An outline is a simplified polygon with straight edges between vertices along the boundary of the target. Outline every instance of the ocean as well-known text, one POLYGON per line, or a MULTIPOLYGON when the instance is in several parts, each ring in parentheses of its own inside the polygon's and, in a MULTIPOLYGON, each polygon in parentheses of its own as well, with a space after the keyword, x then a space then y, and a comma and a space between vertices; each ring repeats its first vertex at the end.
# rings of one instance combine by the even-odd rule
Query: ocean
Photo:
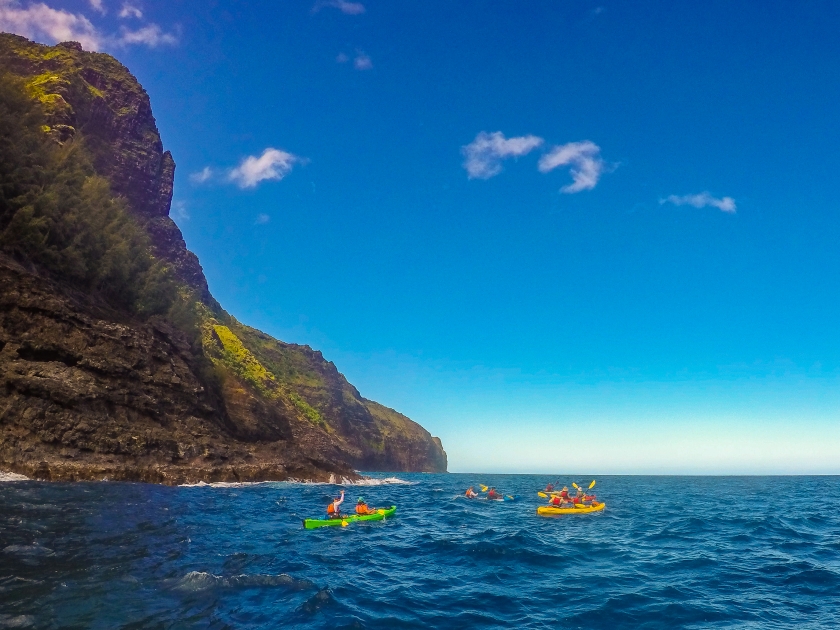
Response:
POLYGON ((304 531, 301 519, 320 516, 339 485, 284 483, 172 487, 127 483, 52 483, 16 481, 0 482, 0 628, 88 629, 393 628, 840 628, 840 477, 598 477, 594 491, 607 507, 602 513, 545 518, 536 515, 537 491, 549 482, 590 484, 591 476, 432 474, 400 474, 395 478, 377 474, 372 486, 346 486, 348 510, 361 495, 373 506, 399 506, 392 520, 304 531), (513 502, 470 501, 461 496, 466 486, 487 484, 519 497, 513 502))

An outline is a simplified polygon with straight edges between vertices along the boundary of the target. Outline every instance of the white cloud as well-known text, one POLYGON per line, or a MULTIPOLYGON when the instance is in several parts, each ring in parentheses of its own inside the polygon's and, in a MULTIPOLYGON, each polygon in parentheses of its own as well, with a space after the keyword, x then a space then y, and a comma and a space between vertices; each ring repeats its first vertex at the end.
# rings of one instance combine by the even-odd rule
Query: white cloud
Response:
POLYGON ((193 173, 189 175, 190 181, 195 184, 201 184, 206 182, 211 179, 214 175, 214 171, 208 165, 205 168, 198 172, 193 173))
POLYGON ((328 7, 337 8, 343 13, 350 15, 358 15, 364 13, 366 9, 362 3, 356 2, 351 2, 347 0, 322 0, 317 2, 313 8, 313 12, 318 12, 321 8, 328 7))
POLYGON ((86 50, 98 50, 102 45, 104 38, 87 18, 80 14, 74 14, 67 11, 54 9, 42 3, 31 4, 25 9, 21 8, 19 3, 14 0, 0 0, 0 31, 10 32, 36 40, 44 37, 55 42, 68 41, 78 41, 86 50))
POLYGON ((501 161, 506 158, 523 156, 540 146, 543 142, 542 138, 532 135, 508 138, 498 131, 493 133, 481 132, 476 136, 473 142, 462 147, 461 151, 465 158, 463 166, 467 170, 469 179, 489 179, 502 171, 501 161))
MULTIPOLYGON (((114 46, 142 44, 152 48, 165 44, 170 45, 177 43, 177 38, 174 34, 164 32, 159 25, 151 23, 136 30, 131 30, 123 27, 119 36, 105 36, 83 14, 74 14, 64 10, 54 9, 43 3, 32 3, 24 9, 17 0, 0 0, 0 31, 11 32, 38 41, 47 40, 51 42, 77 41, 87 50, 99 50, 104 46, 114 46)), ((91 6, 96 10, 105 10, 101 0, 91 0, 91 6)))
POLYGON ((131 4, 127 3, 123 3, 122 8, 118 15, 122 19, 134 17, 133 18, 141 19, 143 15, 142 11, 136 6, 131 4))
POLYGON ((571 166, 570 172, 574 182, 560 190, 565 193, 575 193, 585 190, 593 189, 596 185, 606 166, 600 155, 600 148, 595 143, 588 141, 574 142, 555 147, 540 158, 538 165, 540 172, 546 173, 561 166, 571 166))
POLYGON ((269 147, 258 157, 250 155, 242 161, 239 166, 230 170, 228 174, 228 179, 236 184, 241 188, 253 188, 260 182, 266 180, 281 180, 290 172, 295 164, 303 161, 299 157, 287 152, 269 147))
POLYGON ((125 27, 121 27, 121 34, 117 42, 126 45, 139 44, 143 44, 151 48, 154 48, 162 44, 169 45, 177 44, 178 40, 174 34, 163 32, 160 26, 153 23, 151 23, 136 30, 131 30, 125 27))
POLYGON ((356 57, 354 59, 354 68, 358 70, 367 70, 372 68, 373 64, 371 59, 368 55, 361 51, 357 51, 356 57))
POLYGON ((90 6, 96 11, 102 14, 106 14, 106 10, 103 4, 103 0, 89 0, 90 6))
POLYGON ((255 221, 255 225, 262 225, 268 223, 270 220, 270 216, 266 214, 262 213, 256 217, 255 221))
POLYGON ((344 52, 340 52, 337 56, 336 58, 336 62, 341 64, 345 63, 349 61, 349 57, 344 52))
POLYGON ((701 193, 681 196, 673 195, 660 199, 660 204, 670 203, 678 206, 689 205, 697 208, 710 207, 714 207, 724 212, 731 213, 735 213, 737 208, 735 201, 732 197, 715 198, 708 192, 705 191, 701 193))

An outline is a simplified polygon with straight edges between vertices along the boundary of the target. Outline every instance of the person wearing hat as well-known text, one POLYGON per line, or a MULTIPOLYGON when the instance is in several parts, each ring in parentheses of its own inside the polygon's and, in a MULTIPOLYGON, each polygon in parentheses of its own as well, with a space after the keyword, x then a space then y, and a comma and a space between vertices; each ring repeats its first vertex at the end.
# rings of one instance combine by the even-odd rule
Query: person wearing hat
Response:
POLYGON ((368 508, 368 507, 363 498, 359 497, 357 502, 356 509, 356 514, 362 515, 375 514, 376 510, 368 508))

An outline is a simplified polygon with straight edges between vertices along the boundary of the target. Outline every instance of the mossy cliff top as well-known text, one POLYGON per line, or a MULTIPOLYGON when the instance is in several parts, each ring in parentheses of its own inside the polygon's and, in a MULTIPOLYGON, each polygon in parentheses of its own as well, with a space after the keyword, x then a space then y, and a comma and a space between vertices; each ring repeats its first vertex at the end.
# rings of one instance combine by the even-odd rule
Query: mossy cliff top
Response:
MULTIPOLYGON (((353 468, 365 470, 446 471, 446 456, 439 440, 402 414, 366 399, 315 349, 279 341, 232 318, 211 296, 196 256, 187 250, 179 229, 169 217, 175 163, 161 142, 146 92, 124 66, 107 54, 85 52, 74 42, 45 47, 14 35, 0 34, 0 71, 15 79, 0 81, 4 90, 19 84, 22 96, 9 96, 8 103, 28 101, 39 119, 21 114, 21 135, 6 142, 21 160, 0 160, 3 195, 13 195, 0 200, 0 247, 24 266, 7 265, 6 305, 0 315, 0 419, 0 465, 16 466, 20 472, 48 477, 19 462, 43 458, 56 471, 69 469, 58 453, 93 451, 100 473, 118 460, 120 478, 164 479, 283 478, 296 470, 347 473, 353 468), (71 204, 45 193, 45 172, 71 194, 71 204), (157 461, 169 457, 168 472, 140 472, 138 461, 157 461), (102 360, 93 350, 107 338, 112 358, 102 360), (40 303, 52 292, 63 306, 57 310, 40 303), (144 285, 119 296, 120 281, 144 285), (76 276, 67 275, 63 260, 82 266, 76 276), (23 171, 34 174, 27 187, 16 186, 23 171), (111 339, 105 331, 122 326, 130 329, 111 339), (44 381, 45 362, 51 365, 56 378, 44 381), (40 309, 40 319, 25 315, 32 308, 40 309), (96 219, 79 216, 93 210, 95 201, 96 219), (62 418, 58 433, 51 417, 62 418), (24 145, 42 147, 30 155, 24 145), (23 304, 23 295, 40 295, 23 304)), ((95 478, 94 472, 76 472, 51 476, 62 478, 95 478)))

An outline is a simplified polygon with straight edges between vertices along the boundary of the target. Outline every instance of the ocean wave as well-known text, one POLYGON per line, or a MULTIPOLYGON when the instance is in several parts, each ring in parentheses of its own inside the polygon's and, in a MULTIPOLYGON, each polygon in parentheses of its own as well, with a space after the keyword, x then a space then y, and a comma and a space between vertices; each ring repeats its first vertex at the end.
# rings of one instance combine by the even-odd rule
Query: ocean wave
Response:
POLYGON ((0 471, 0 482, 27 481, 31 479, 23 475, 15 473, 9 472, 4 472, 0 471))
POLYGON ((315 588, 314 584, 308 580, 294 578, 287 574, 270 575, 266 574, 244 574, 227 577, 219 576, 206 572, 192 571, 177 581, 173 588, 178 591, 199 592, 211 589, 226 588, 245 588, 265 586, 282 586, 292 590, 307 590, 315 588))
POLYGON ((0 614, 0 628, 26 628, 34 625, 34 618, 30 615, 16 615, 0 614))
POLYGON ((420 482, 404 480, 397 477, 377 478, 364 477, 360 479, 354 480, 344 477, 338 477, 331 475, 329 481, 316 481, 293 479, 281 481, 235 482, 200 482, 188 484, 181 484, 180 487, 227 488, 240 488, 270 484, 279 486, 286 485, 311 485, 370 486, 399 485, 416 485, 420 482))

